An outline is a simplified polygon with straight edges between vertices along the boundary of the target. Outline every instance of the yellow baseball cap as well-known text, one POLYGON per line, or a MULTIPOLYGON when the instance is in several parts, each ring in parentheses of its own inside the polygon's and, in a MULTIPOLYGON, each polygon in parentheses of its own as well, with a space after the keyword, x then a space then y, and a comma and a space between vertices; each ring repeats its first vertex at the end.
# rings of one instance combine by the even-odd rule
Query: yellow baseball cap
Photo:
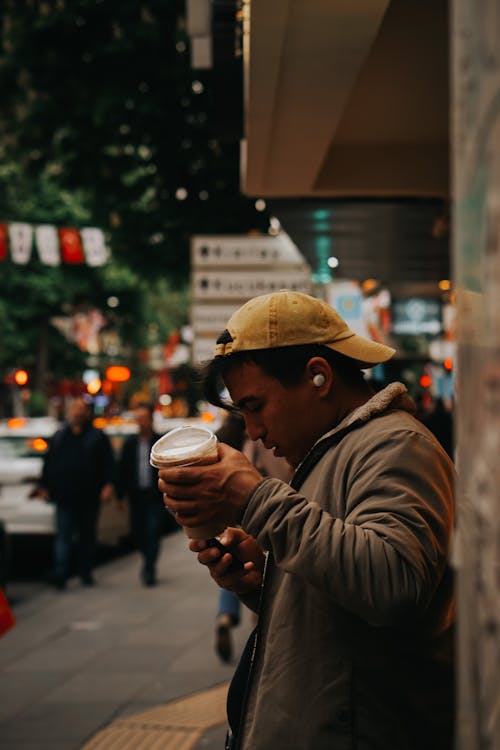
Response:
POLYGON ((305 294, 284 289, 277 292, 256 297, 248 301, 231 316, 226 329, 218 338, 215 350, 215 356, 225 356, 239 352, 311 344, 322 344, 356 361, 361 368, 368 368, 391 359, 395 353, 395 349, 355 334, 333 307, 321 300, 305 294))

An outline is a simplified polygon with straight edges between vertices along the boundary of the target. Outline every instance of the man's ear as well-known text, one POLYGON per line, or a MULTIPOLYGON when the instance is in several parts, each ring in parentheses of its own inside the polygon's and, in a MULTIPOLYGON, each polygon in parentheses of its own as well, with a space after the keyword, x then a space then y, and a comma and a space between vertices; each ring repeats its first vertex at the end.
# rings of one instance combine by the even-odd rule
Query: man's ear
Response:
POLYGON ((305 371, 306 380, 310 381, 311 385, 319 395, 326 395, 329 393, 333 383, 334 377, 333 371, 328 361, 322 357, 312 357, 307 363, 305 371))

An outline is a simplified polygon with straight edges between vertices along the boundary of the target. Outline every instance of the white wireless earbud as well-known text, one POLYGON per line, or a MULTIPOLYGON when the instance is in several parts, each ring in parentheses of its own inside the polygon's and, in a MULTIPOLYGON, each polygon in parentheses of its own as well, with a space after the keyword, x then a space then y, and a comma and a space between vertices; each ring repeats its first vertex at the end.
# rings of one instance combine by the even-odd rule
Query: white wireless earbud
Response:
POLYGON ((322 373, 318 373, 313 376, 312 381, 315 387, 322 387, 325 383, 325 377, 322 373))

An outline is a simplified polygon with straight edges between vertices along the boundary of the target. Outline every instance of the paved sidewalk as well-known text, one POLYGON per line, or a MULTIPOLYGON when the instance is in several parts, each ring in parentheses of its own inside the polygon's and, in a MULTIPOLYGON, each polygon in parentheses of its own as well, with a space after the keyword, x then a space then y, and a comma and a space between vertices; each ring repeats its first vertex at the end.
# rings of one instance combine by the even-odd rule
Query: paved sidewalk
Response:
MULTIPOLYGON (((98 750, 108 748, 139 750, 222 750, 225 731, 225 694, 235 666, 221 663, 214 651, 214 623, 219 590, 188 548, 182 531, 164 538, 159 568, 159 586, 145 589, 139 582, 140 558, 135 552, 96 569, 97 586, 83 589, 75 578, 63 593, 47 589, 14 609, 18 624, 0 640, 0 743, 2 750, 98 750)), ((239 655, 251 627, 250 613, 244 612, 242 625, 234 630, 235 654, 239 655)))

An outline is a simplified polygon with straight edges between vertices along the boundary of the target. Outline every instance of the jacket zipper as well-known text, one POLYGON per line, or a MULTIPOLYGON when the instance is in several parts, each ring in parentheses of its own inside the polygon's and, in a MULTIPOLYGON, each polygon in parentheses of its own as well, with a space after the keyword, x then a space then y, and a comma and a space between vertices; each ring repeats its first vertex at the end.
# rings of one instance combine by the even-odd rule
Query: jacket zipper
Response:
POLYGON ((260 635, 262 616, 265 611, 265 593, 268 585, 269 573, 269 559, 270 555, 269 552, 266 556, 258 609, 258 621, 254 633, 254 643, 251 656, 249 669, 241 709, 239 730, 233 750, 240 750, 243 737, 243 721, 246 714, 246 710, 251 686, 255 670, 255 666, 258 648, 260 641, 260 635))

